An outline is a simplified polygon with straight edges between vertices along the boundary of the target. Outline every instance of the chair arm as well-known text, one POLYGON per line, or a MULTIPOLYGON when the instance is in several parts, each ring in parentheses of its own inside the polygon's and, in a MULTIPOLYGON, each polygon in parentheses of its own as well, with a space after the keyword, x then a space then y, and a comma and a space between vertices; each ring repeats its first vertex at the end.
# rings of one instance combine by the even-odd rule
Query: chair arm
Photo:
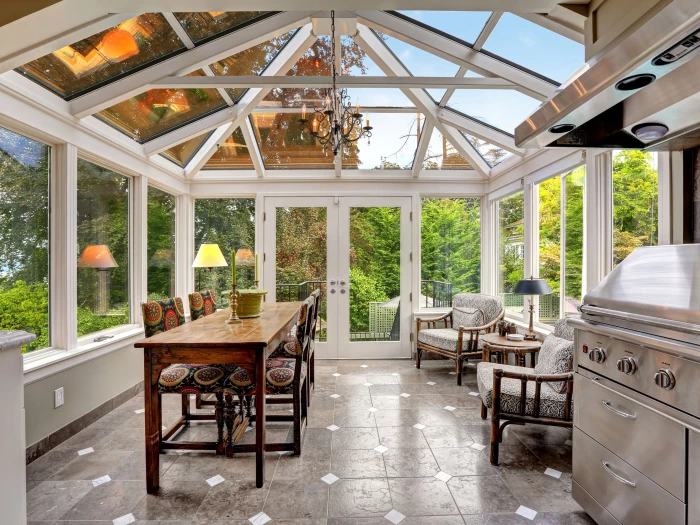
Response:
MULTIPOLYGON (((475 327, 467 327, 461 326, 458 328, 459 332, 458 341, 458 355, 461 355, 462 351, 462 346, 464 339, 464 334, 469 332, 469 349, 473 352, 477 350, 479 337, 481 330, 490 332, 492 327, 503 317, 504 311, 502 310, 500 314, 492 321, 481 326, 475 327)), ((482 317, 484 314, 482 309, 482 311, 482 317)))
POLYGON ((444 321, 446 327, 451 327, 452 323, 452 310, 450 312, 444 315, 437 317, 433 317, 426 319, 420 318, 416 318, 417 331, 420 331, 422 323, 427 323, 429 328, 436 328, 436 323, 440 321, 444 321), (449 320, 449 326, 448 325, 447 320, 449 320))
POLYGON ((567 421, 571 419, 571 405, 573 393, 574 372, 558 374, 536 374, 521 372, 506 371, 499 368, 494 368, 493 373, 493 403, 494 413, 500 412, 501 383, 503 378, 519 380, 521 384, 519 415, 524 416, 527 402, 527 385, 528 381, 535 382, 534 407, 534 417, 539 417, 541 396, 541 384, 553 382, 566 382, 565 418, 563 419, 567 421))

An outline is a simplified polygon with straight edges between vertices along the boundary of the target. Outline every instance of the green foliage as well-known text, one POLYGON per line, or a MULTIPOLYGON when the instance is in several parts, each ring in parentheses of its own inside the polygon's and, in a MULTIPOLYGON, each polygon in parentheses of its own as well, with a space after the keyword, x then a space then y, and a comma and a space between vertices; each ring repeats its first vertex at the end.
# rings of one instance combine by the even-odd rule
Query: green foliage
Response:
POLYGON ((369 329, 369 302, 383 302, 388 300, 389 298, 380 285, 377 279, 367 275, 358 266, 350 270, 351 293, 350 310, 350 332, 367 332, 369 329))
POLYGON ((149 296, 153 295, 160 299, 175 296, 175 215, 176 197, 153 187, 148 187, 147 246, 148 269, 147 274, 147 291, 149 296))
POLYGON ((35 341, 22 347, 23 353, 49 346, 48 293, 48 287, 46 283, 28 284, 20 279, 10 283, 4 280, 0 284, 0 330, 24 330, 37 336, 35 341))
POLYGON ((510 293, 518 281, 524 277, 524 260, 522 250, 524 235, 524 227, 523 223, 524 213, 524 196, 523 191, 499 201, 499 237, 500 269, 499 292, 504 293, 510 293))

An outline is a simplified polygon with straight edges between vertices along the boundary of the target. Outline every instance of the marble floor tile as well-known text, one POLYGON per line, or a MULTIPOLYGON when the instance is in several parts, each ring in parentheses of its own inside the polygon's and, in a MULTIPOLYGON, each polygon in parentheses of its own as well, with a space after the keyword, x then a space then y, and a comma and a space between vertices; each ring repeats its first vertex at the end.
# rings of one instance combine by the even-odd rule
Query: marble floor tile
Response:
POLYGON ((342 479, 354 478, 386 478, 386 470, 382 454, 374 450, 333 450, 330 472, 342 479))
POLYGON ((93 484, 89 481, 44 481, 27 494, 27 516, 29 521, 45 521, 52 522, 60 518, 74 505, 93 489, 93 484))
POLYGON ((153 494, 147 494, 131 512, 138 520, 170 520, 193 519, 209 491, 209 486, 201 481, 179 481, 163 480, 157 492, 153 494))
POLYGON ((60 518, 64 520, 113 520, 118 517, 125 515, 133 511, 136 506, 146 495, 145 482, 135 481, 111 481, 102 485, 95 487, 76 503, 60 518))
POLYGON ((346 449, 372 449, 380 444, 377 429, 375 428, 341 428, 332 433, 332 444, 333 450, 346 449))
POLYGON ((106 475, 115 469, 132 454, 132 452, 115 450, 114 451, 104 450, 98 450, 93 453, 81 456, 78 456, 74 459, 50 478, 51 481, 78 480, 92 480, 106 475))
POLYGON ((404 478, 388 480, 394 509, 407 516, 427 516, 452 515, 460 513, 446 484, 441 481, 431 477, 410 479, 404 478))
POLYGON ((329 490, 329 497, 328 514, 329 518, 338 517, 382 517, 392 509, 392 500, 387 479, 354 479, 352 480, 341 480, 333 484, 329 490))
POLYGON ((430 449, 394 449, 388 451, 383 454, 384 463, 386 468, 386 476, 390 478, 407 478, 432 477, 441 470, 430 449))
POLYGON ((254 480, 245 480, 241 481, 226 481, 211 488, 195 516, 195 521, 199 520, 205 522, 219 520, 226 523, 232 520, 247 520, 251 517, 261 512, 270 487, 269 481, 261 488, 256 488, 254 480))
POLYGON ((425 449, 429 448, 428 442, 424 436, 424 431, 411 427, 382 427, 377 429, 379 437, 380 444, 386 446, 391 450, 398 449, 425 449))
POLYGON ((471 446, 474 442, 471 435, 465 429, 460 426, 430 426, 422 431, 428 444, 432 448, 465 448, 471 446))
POLYGON ((570 489, 565 483, 560 480, 541 473, 530 473, 526 474, 506 474, 503 479, 510 490, 523 504, 539 512, 568 512, 581 510, 579 505, 571 498, 570 489))
POLYGON ((497 474, 496 472, 486 457, 479 451, 469 448, 432 448, 432 452, 438 463, 441 470, 453 476, 485 476, 497 474))
POLYGON ((327 511, 329 486, 320 480, 306 479, 302 484, 298 480, 276 479, 272 482, 268 497, 264 507, 264 512, 273 519, 327 518, 327 511))
POLYGON ((487 476, 474 476, 454 477, 446 483, 462 515, 515 512, 521 504, 498 474, 487 476))

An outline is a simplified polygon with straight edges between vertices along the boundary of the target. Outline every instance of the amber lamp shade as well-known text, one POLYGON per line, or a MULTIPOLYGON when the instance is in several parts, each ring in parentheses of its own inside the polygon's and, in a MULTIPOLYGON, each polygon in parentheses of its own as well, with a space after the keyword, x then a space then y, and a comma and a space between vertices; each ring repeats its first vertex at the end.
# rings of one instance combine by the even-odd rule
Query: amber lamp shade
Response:
POLYGON ((94 268, 98 270, 107 270, 118 266, 109 249, 106 245, 87 245, 81 255, 78 262, 78 267, 85 268, 94 268))
POLYGON ((108 32, 103 38, 100 46, 100 50, 105 57, 114 62, 120 62, 138 54, 139 50, 138 44, 131 33, 123 29, 115 28, 108 32))
POLYGON ((239 249, 236 253, 236 266, 254 266, 254 257, 252 252, 248 249, 239 249))
POLYGON ((224 257, 218 244, 202 244, 200 247, 192 266, 196 268, 204 268, 223 267, 228 265, 224 257))

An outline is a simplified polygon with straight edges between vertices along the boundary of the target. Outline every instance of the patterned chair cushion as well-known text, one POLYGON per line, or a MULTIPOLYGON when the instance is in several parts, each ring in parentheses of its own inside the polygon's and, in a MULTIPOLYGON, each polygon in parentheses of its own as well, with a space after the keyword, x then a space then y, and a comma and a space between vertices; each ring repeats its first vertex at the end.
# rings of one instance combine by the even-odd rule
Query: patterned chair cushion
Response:
POLYGON ((203 394, 214 393, 223 391, 223 380, 229 371, 227 367, 222 365, 188 364, 173 364, 162 371, 158 383, 158 389, 160 393, 195 394, 203 394))
POLYGON ((178 297, 154 301, 150 301, 142 304, 142 312, 144 324, 145 337, 150 337, 181 325, 185 322, 183 301, 178 297))
MULTIPOLYGON (((293 382, 296 365, 296 359, 276 358, 269 358, 266 362, 266 375, 267 379, 266 394, 293 394, 293 382)), ((224 391, 229 392, 235 395, 251 395, 254 391, 256 385, 246 370, 240 367, 236 366, 231 368, 229 374, 224 380, 223 385, 224 391)), ((307 368, 306 363, 302 362, 301 380, 302 384, 307 374, 307 368)))
MULTIPOLYGON (((441 328, 437 329, 427 329, 418 331, 418 341, 422 343, 455 353, 457 352, 458 338, 459 331, 451 328, 441 328)), ((463 350, 467 347, 469 340, 469 333, 463 334, 463 350)), ((479 338, 477 350, 483 350, 483 342, 479 338)))
POLYGON ((568 318, 564 318, 556 321, 554 325, 553 335, 560 338, 565 339, 572 341, 574 340, 574 328, 567 323, 568 318))
POLYGON ((296 339, 293 337, 288 337, 283 340, 278 347, 270 356, 270 358, 295 358, 296 354, 296 339))
MULTIPOLYGON (((498 368, 508 371, 533 374, 531 368, 483 362, 477 364, 477 383, 482 400, 487 407, 492 408, 493 388, 493 369, 498 368)), ((558 393, 547 383, 542 383, 540 402, 540 416, 563 419, 565 414, 566 395, 558 393)), ((515 379, 501 378, 501 411, 505 413, 519 414, 520 404, 521 382, 515 379)), ((534 416, 534 397, 536 385, 534 381, 528 381, 526 395, 527 396, 525 414, 534 416)))
POLYGON ((459 310, 466 310, 470 311, 475 309, 484 311, 484 322, 489 323, 498 317, 503 309, 503 299, 499 296, 494 296, 483 294, 456 294, 453 300, 453 327, 456 329, 462 326, 480 326, 480 324, 473 324, 478 317, 480 323, 480 317, 473 314, 465 313, 459 310))
MULTIPOLYGON (((550 374, 559 374, 571 372, 573 364, 573 342, 567 339, 563 339, 550 334, 546 337, 538 354, 538 360, 533 372, 537 374, 543 375, 550 374)), ((556 382, 549 385, 559 393, 563 393, 566 386, 565 382, 556 382)))
POLYGON ((208 290, 210 291, 196 292, 189 294, 189 301, 191 316, 193 321, 211 314, 215 313, 217 305, 215 294, 213 290, 208 290))

